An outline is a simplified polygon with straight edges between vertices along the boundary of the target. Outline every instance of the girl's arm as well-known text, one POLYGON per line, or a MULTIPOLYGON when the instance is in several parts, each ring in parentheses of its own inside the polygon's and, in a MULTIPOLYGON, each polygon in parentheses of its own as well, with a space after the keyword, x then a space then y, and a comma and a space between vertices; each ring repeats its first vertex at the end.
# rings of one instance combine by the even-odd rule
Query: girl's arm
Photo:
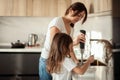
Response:
POLYGON ((72 70, 74 72, 78 74, 79 74, 83 75, 86 71, 90 65, 90 62, 91 64, 94 60, 94 56, 90 56, 86 62, 87 63, 85 63, 81 66, 79 65, 72 70))

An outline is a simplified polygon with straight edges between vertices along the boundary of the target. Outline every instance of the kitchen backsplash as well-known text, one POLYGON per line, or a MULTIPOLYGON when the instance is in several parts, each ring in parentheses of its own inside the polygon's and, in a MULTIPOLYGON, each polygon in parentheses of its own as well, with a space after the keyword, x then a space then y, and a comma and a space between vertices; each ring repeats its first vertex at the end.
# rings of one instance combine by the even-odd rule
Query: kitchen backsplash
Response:
POLYGON ((33 33, 37 34, 39 38, 39 42, 44 41, 43 39, 45 39, 42 37, 45 37, 45 34, 47 30, 47 27, 48 23, 54 18, 48 17, 0 17, 0 43, 8 43, 13 42, 19 40, 23 42, 27 42, 28 40, 28 38, 29 34, 33 33))
POLYGON ((84 29, 89 33, 90 33, 91 38, 99 38, 97 37, 98 35, 96 36, 94 36, 94 33, 98 33, 99 35, 99 37, 101 34, 101 38, 109 40, 112 39, 112 19, 111 12, 109 12, 104 14, 98 15, 99 14, 93 15, 94 14, 88 15, 88 18, 86 22, 82 25, 81 25, 79 21, 75 26, 75 31, 73 32, 75 32, 74 36, 76 36, 76 33, 77 35, 80 31, 78 30, 83 29, 84 29))
MULTIPOLYGON (((16 40, 26 41, 28 40, 28 36, 30 33, 34 33, 39 35, 39 41, 41 35, 45 35, 45 34, 47 30, 47 26, 49 23, 53 18, 51 17, 0 17, 0 43, 12 42, 16 40)), ((81 25, 79 21, 75 26, 75 31, 74 36, 77 36, 75 35, 79 34, 79 31, 80 29, 84 29, 88 32, 93 33, 91 32, 96 32, 101 33, 102 38, 110 40, 112 37, 112 24, 111 15, 106 15, 106 16, 90 17, 88 17, 87 22, 86 20, 85 24, 81 25)), ((91 36, 92 38, 92 35, 91 36)))

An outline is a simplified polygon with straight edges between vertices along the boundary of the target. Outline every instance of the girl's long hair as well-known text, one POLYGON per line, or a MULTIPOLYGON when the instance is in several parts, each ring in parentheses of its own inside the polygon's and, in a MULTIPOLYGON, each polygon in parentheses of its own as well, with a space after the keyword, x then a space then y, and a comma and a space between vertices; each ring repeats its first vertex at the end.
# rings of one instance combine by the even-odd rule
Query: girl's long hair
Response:
POLYGON ((82 22, 82 24, 86 21, 87 17, 87 10, 84 4, 80 2, 76 2, 74 3, 68 7, 65 13, 66 16, 68 14, 70 9, 72 9, 72 10, 76 12, 72 15, 74 16, 78 15, 80 12, 85 11, 85 16, 82 22))
POLYGON ((64 60, 66 56, 70 56, 69 52, 70 54, 70 50, 69 45, 73 42, 71 37, 68 35, 64 33, 56 33, 51 44, 51 46, 49 56, 46 63, 47 63, 47 71, 50 73, 59 73, 61 70, 61 65, 64 60))

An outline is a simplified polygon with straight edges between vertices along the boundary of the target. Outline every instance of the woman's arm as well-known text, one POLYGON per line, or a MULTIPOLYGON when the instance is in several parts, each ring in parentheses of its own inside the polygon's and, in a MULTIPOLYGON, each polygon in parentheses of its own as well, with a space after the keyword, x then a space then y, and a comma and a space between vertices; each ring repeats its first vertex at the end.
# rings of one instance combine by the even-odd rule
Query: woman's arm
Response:
POLYGON ((79 44, 80 42, 84 43, 85 41, 85 35, 81 33, 73 40, 73 46, 75 46, 79 44))
POLYGON ((51 27, 50 32, 50 42, 52 42, 52 40, 55 34, 60 32, 60 31, 56 26, 52 26, 54 27, 51 27))
MULTIPOLYGON (((77 36, 73 41, 73 46, 75 46, 79 44, 81 42, 83 42, 84 44, 85 40, 85 35, 83 34, 81 34, 77 36)), ((70 53, 71 58, 72 58, 75 63, 79 63, 79 62, 75 55, 73 48, 71 49, 72 51, 70 53)))

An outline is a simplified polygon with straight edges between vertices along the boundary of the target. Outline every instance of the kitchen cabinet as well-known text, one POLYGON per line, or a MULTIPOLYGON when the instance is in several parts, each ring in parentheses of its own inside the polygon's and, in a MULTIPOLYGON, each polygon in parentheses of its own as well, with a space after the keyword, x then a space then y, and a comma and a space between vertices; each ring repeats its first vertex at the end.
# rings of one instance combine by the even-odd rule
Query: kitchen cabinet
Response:
POLYGON ((39 62, 40 52, 9 52, 5 51, 7 52, 0 52, 0 80, 39 80, 39 74, 38 76, 39 69, 38 71, 39 67, 38 69, 39 65, 39 62))
POLYGON ((22 16, 26 16, 26 0, 0 0, 0 16, 19 16, 17 15, 22 16))
POLYGON ((65 11, 71 3, 78 2, 83 2, 85 4, 88 11, 88 13, 96 13, 101 12, 108 11, 112 10, 112 0, 0 0, 0 16, 35 16, 50 17, 60 16, 64 15, 65 11))
POLYGON ((0 16, 26 16, 26 0, 0 0, 0 16))
POLYGON ((120 0, 113 0, 112 4, 113 6, 112 19, 113 23, 112 21, 113 25, 112 29, 113 27, 112 31, 113 35, 113 39, 114 49, 112 50, 113 52, 113 59, 114 63, 113 61, 114 71, 113 69, 114 73, 114 79, 112 80, 120 80, 120 39, 119 35, 120 37, 119 31, 120 33, 120 0))
POLYGON ((113 73, 114 77, 114 80, 120 80, 120 60, 119 62, 120 56, 120 48, 118 49, 113 49, 113 57, 114 61, 113 59, 114 63, 113 61, 114 69, 114 75, 113 73))
POLYGON ((0 16, 10 16, 11 12, 11 5, 12 7, 11 3, 13 3, 9 0, 0 0, 0 16))
POLYGON ((33 0, 26 0, 26 9, 27 7, 26 12, 26 16, 33 16, 33 0))
POLYGON ((11 10, 11 15, 9 16, 26 16, 26 8, 27 10, 26 4, 26 0, 11 0, 12 7, 11 10))
POLYGON ((33 9, 32 13, 33 11, 33 16, 57 16, 57 11, 58 5, 57 7, 58 3, 58 0, 33 0, 33 9))
POLYGON ((92 13, 99 13, 108 11, 112 10, 112 0, 72 0, 72 3, 77 2, 77 1, 80 2, 84 3, 87 9, 89 14, 92 13))
POLYGON ((71 3, 71 0, 27 0, 27 16, 36 16, 49 17, 53 17, 65 15, 64 14, 65 11, 71 3))
POLYGON ((63 16, 66 10, 71 4, 71 0, 58 0, 58 6, 57 13, 58 11, 58 16, 63 16))
POLYGON ((96 2, 94 3, 93 1, 94 5, 94 12, 100 12, 111 11, 112 9, 112 0, 93 0, 96 2), (96 5, 97 4, 99 5, 96 5))
POLYGON ((71 0, 0 0, 0 16, 37 16, 48 17, 52 17, 64 15, 65 10, 66 10, 71 3, 71 0))

